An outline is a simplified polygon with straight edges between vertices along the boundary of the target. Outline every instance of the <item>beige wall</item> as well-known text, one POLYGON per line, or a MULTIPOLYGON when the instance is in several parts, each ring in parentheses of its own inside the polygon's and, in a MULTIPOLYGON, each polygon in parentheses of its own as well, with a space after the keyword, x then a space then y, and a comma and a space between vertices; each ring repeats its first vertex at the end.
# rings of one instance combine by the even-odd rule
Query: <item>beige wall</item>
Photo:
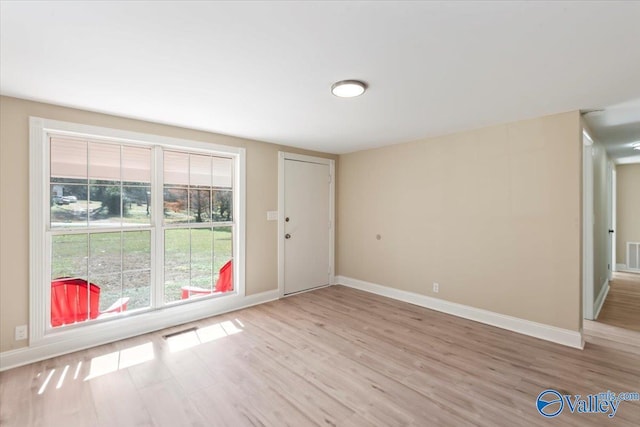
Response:
POLYGON ((616 252, 617 263, 626 264, 626 242, 640 242, 640 164, 631 164, 629 165, 619 165, 616 167, 617 185, 617 197, 616 252))
POLYGON ((0 352, 24 346, 26 341, 15 342, 13 338, 15 326, 28 323, 28 212, 29 208, 28 193, 28 171, 29 115, 51 119, 201 141, 227 145, 245 147, 247 166, 246 287, 247 295, 277 289, 277 222, 266 220, 266 210, 277 210, 277 154, 279 150, 316 155, 336 159, 337 156, 315 153, 297 149, 216 134, 163 125, 5 97, 0 97, 0 352))
POLYGON ((340 156, 340 168, 338 172, 338 274, 350 277, 576 331, 581 328, 581 126, 578 112, 567 113, 340 156), (440 293, 432 293, 432 282, 440 282, 440 293))
MULTIPOLYGON (((580 326, 580 167, 581 133, 579 113, 573 112, 341 156, 337 184, 337 219, 336 272, 340 274, 576 331, 580 326), (433 281, 440 282, 440 294, 431 293, 433 281)), ((266 210, 277 210, 277 151, 282 150, 337 158, 332 156, 243 139, 4 97, 0 97, 0 352, 26 345, 26 341, 13 341, 14 327, 28 322, 28 116, 33 116, 242 147, 247 148, 247 294, 277 289, 276 222, 266 222, 266 210)))
POLYGON ((608 208, 608 199, 609 192, 607 188, 609 184, 608 169, 610 162, 603 145, 596 141, 592 146, 593 158, 593 172, 594 192, 593 196, 594 206, 594 283, 594 299, 598 297, 609 275, 608 265, 610 264, 610 258, 608 247, 610 237, 608 232, 610 223, 608 208))

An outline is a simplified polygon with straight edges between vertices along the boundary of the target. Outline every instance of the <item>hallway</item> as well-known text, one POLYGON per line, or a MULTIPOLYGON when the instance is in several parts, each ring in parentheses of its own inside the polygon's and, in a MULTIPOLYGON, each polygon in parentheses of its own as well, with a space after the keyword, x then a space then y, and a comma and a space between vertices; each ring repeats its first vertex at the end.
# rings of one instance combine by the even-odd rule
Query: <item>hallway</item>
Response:
POLYGON ((621 272, 613 273, 613 278, 610 283, 610 290, 606 300, 597 321, 606 324, 640 332, 640 274, 621 272))

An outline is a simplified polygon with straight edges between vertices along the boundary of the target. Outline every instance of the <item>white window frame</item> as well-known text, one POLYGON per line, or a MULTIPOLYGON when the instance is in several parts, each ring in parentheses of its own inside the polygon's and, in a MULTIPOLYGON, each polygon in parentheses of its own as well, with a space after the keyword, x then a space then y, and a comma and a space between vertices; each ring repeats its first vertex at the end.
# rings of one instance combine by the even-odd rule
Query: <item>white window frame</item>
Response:
MULTIPOLYGON (((246 154, 244 148, 181 139, 34 117, 30 117, 30 207, 29 211, 30 231, 29 303, 30 311, 29 319, 30 323, 29 346, 48 346, 47 355, 53 355, 104 343, 207 317, 243 306, 245 295, 246 154), (155 292, 153 283, 163 283, 163 261, 156 263, 156 269, 151 271, 152 295, 157 308, 135 313, 127 313, 102 321, 83 322, 79 327, 47 328, 51 308, 47 302, 50 297, 50 286, 47 286, 50 272, 50 244, 47 231, 49 208, 49 135, 68 136, 106 140, 135 145, 141 145, 181 151, 227 156, 234 158, 234 203, 233 207, 235 227, 233 237, 234 281, 234 291, 222 297, 202 298, 183 303, 162 304, 162 292, 155 292)), ((163 186, 159 185, 162 175, 162 150, 152 149, 152 168, 154 175, 152 179, 152 209, 160 213, 163 208, 163 186)), ((151 223, 151 233, 155 233, 155 244, 151 249, 151 257, 162 257, 164 252, 163 225, 151 223)))

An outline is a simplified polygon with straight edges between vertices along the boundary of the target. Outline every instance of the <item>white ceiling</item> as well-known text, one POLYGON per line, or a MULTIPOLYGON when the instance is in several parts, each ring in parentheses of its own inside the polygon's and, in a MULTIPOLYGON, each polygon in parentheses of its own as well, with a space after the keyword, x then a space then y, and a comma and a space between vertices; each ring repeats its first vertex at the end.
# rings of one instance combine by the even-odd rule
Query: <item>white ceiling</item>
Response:
POLYGON ((342 153, 570 110, 599 108, 640 98, 640 2, 176 2, 1 2, 0 89, 1 94, 328 152, 342 153), (339 99, 329 93, 334 81, 352 78, 365 80, 371 88, 360 98, 339 99))

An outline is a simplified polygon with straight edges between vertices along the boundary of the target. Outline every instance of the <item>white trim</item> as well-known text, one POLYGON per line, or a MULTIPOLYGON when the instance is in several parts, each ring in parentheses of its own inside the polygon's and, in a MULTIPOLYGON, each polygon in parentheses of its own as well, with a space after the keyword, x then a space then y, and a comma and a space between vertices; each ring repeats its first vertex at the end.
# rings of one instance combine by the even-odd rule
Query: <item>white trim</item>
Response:
POLYGON ((334 160, 326 158, 299 154, 286 152, 279 152, 279 157, 288 160, 293 160, 306 162, 320 164, 331 165, 334 161, 334 160))
POLYGON ((617 158, 615 161, 616 165, 620 165, 633 164, 640 163, 640 155, 637 155, 633 156, 625 157, 621 158, 617 158))
POLYGON ((284 237, 283 239, 284 231, 284 220, 285 216, 284 212, 285 200, 284 202, 285 180, 284 164, 285 158, 285 152, 278 152, 278 208, 277 231, 278 235, 277 239, 278 263, 278 290, 280 298, 284 296, 284 237))
POLYGON ((330 180, 330 191, 329 210, 330 212, 329 217, 330 221, 329 242, 329 259, 330 263, 329 268, 329 285, 335 284, 335 185, 336 181, 335 164, 335 160, 330 160, 329 164, 330 180))
POLYGON ((584 129, 583 148, 582 154, 583 158, 583 180, 582 235, 583 264, 582 277, 583 281, 582 285, 583 289, 583 317, 590 320, 594 320, 593 306, 594 308, 594 202, 594 182, 593 159, 593 142, 584 129))
POLYGON ((36 117, 30 117, 30 122, 31 126, 39 124, 44 131, 53 131, 59 135, 65 135, 82 138, 101 139, 136 145, 161 145, 166 148, 180 150, 186 148, 195 151, 200 151, 205 153, 209 153, 213 151, 221 153, 238 154, 244 151, 244 148, 199 141, 164 136, 123 130, 114 128, 109 128, 55 120, 36 117))
POLYGON ((329 285, 335 284, 335 180, 335 161, 331 159, 298 154, 279 151, 278 156, 278 224, 277 228, 278 236, 278 290, 280 297, 285 296, 284 281, 284 236, 285 202, 284 198, 285 194, 285 171, 284 164, 285 160, 293 160, 328 165, 330 177, 329 204, 329 218, 330 222, 329 233, 329 285))
POLYGON ((617 266, 616 262, 617 258, 617 238, 616 234, 617 226, 617 173, 615 163, 611 170, 611 188, 610 186, 611 215, 610 219, 611 223, 611 229, 615 232, 610 233, 611 249, 611 257, 609 261, 611 266, 610 275, 617 270, 617 266))
POLYGON ((573 331, 489 311, 423 295, 384 286, 360 280, 342 276, 336 276, 336 282, 343 285, 423 307, 508 330, 571 347, 580 349, 584 349, 584 342, 581 331, 573 331))
MULTIPOLYGON (((614 200, 613 195, 613 180, 614 166, 613 162, 608 159, 606 152, 605 151, 606 165, 606 185, 605 189, 606 209, 606 222, 607 230, 606 245, 607 281, 612 279, 613 267, 612 262, 614 250, 613 251, 614 235, 608 231, 614 229, 613 219, 612 219, 614 210, 613 205, 614 200)), ((597 318, 597 312, 594 311, 595 315, 594 317, 597 318)))
POLYGON ((608 295, 610 289, 609 280, 606 280, 601 289, 597 298, 594 303, 594 307, 595 319, 597 319, 603 306, 608 295))
MULTIPOLYGON (((48 310, 43 310, 42 302, 47 300, 49 291, 44 288, 41 284, 46 282, 47 271, 50 271, 46 254, 49 245, 41 242, 47 237, 46 226, 45 209, 41 208, 48 206, 46 186, 43 182, 48 171, 47 150, 47 144, 42 143, 46 137, 45 127, 47 122, 45 119, 30 117, 30 122, 29 156, 30 160, 29 179, 30 192, 29 199, 29 250, 30 254, 29 271, 30 296, 29 301, 29 340, 30 344, 45 334, 46 319, 49 317, 48 310)), ((48 303, 43 305, 48 308, 48 303)))
POLYGON ((103 330, 98 335, 92 332, 86 333, 79 337, 68 338, 63 341, 49 342, 0 353, 0 372, 53 357, 126 338, 159 330, 169 327, 238 310, 279 299, 277 290, 273 290, 244 297, 238 295, 228 297, 200 301, 189 304, 189 312, 181 311, 174 307, 148 313, 143 320, 140 316, 136 316, 137 321, 134 326, 121 327, 123 318, 100 324, 103 330))
MULTIPOLYGON (((157 216, 151 215, 152 235, 152 241, 156 244, 151 246, 152 260, 155 260, 155 265, 164 266, 164 242, 165 234, 161 223, 157 223, 157 216)), ((154 182, 161 182, 164 173, 163 150, 159 147, 153 147, 152 171, 155 175, 154 182)), ((156 185, 151 187, 153 192, 151 203, 152 203, 152 212, 160 212, 164 210, 164 185, 156 185)), ((159 287, 151 286, 151 297, 152 306, 159 307, 164 303, 165 291, 164 286, 159 287)), ((151 284, 158 283, 164 283, 164 268, 151 268, 151 284)))
POLYGON ((243 297, 246 297, 246 286, 245 282, 246 268, 246 150, 243 148, 238 148, 238 159, 234 169, 234 186, 237 196, 234 198, 237 205, 234 207, 237 217, 235 233, 235 246, 233 251, 234 259, 234 286, 237 286, 237 293, 243 297))

